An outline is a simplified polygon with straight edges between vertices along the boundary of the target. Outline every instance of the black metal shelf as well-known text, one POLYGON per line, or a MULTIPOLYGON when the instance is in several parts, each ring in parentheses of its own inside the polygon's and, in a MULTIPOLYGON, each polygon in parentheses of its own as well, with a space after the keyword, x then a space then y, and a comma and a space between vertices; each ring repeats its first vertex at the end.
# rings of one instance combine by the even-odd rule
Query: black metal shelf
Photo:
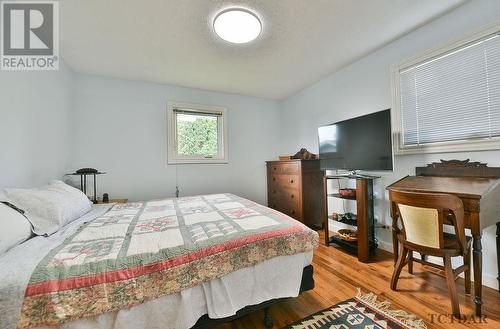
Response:
POLYGON ((349 174, 341 175, 343 174, 339 175, 325 175, 325 179, 368 179, 372 180, 380 178, 381 176, 368 175, 360 174, 349 174))
MULTIPOLYGON (((358 240, 353 242, 345 241, 338 237, 330 237, 325 234, 325 245, 334 244, 340 248, 344 248, 351 252, 356 252, 359 261, 364 262, 368 262, 373 248, 376 248, 377 244, 375 243, 374 214, 373 180, 377 178, 376 176, 365 176, 357 175, 330 175, 325 177, 325 194, 328 197, 333 197, 343 199, 352 200, 357 202, 356 207, 357 218, 350 220, 336 220, 337 222, 356 227, 358 234, 358 240), (356 179, 356 198, 340 195, 339 191, 331 191, 337 193, 328 193, 328 186, 326 182, 329 179, 356 179)), ((325 220, 325 228, 328 232, 328 218, 334 219, 329 215, 325 220)), ((328 202, 325 202, 325 208, 328 213, 328 202)))
POLYGON ((344 196, 338 193, 332 193, 328 194, 329 197, 333 197, 342 199, 355 200, 356 200, 356 196, 344 196))
MULTIPOLYGON (((344 249, 353 254, 357 255, 358 248, 358 244, 357 241, 346 241, 337 236, 331 236, 329 240, 330 240, 330 243, 334 244, 344 249)), ((369 241, 369 246, 370 252, 373 252, 378 246, 378 244, 374 241, 369 241)))
POLYGON ((358 248, 358 246, 357 241, 346 241, 336 236, 331 236, 330 239, 330 243, 334 244, 345 249, 351 253, 356 254, 357 254, 358 248))
POLYGON ((349 222, 341 221, 337 219, 335 219, 331 216, 329 214, 328 218, 336 222, 352 226, 357 227, 357 217, 353 219, 349 222))

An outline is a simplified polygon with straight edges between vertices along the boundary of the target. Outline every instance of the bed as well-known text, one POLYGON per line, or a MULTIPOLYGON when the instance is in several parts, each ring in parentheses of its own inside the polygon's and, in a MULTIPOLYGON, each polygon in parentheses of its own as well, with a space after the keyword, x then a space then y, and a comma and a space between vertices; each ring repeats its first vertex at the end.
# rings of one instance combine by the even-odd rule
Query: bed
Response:
POLYGON ((213 194, 190 197, 110 205, 94 205, 92 210, 48 237, 37 236, 0 255, 0 300, 1 328, 39 328, 58 327, 70 329, 103 328, 202 328, 221 321, 228 321, 258 309, 263 308, 280 299, 297 296, 301 291, 312 289, 312 250, 318 246, 318 234, 284 214, 232 194, 213 194))

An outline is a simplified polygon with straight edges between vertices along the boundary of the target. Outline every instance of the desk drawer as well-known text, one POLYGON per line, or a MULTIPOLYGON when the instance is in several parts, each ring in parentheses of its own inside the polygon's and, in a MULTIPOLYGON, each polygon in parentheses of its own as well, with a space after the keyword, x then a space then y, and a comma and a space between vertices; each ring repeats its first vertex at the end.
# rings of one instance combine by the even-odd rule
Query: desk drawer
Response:
POLYGON ((472 213, 481 211, 480 210, 480 203, 479 199, 470 199, 462 198, 462 200, 464 207, 464 211, 467 212, 472 213))

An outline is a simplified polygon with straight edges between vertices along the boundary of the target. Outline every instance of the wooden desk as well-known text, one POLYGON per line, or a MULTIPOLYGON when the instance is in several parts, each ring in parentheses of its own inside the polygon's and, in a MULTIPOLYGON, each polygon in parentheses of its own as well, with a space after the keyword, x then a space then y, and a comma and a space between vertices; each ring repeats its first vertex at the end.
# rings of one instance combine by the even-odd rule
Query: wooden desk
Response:
MULTIPOLYGON (((474 296, 474 301, 476 308, 476 315, 481 316, 482 294, 482 249, 481 238, 483 229, 496 223, 497 227, 497 257, 499 269, 499 275, 498 279, 500 284, 500 258, 499 254, 500 236, 500 168, 487 167, 486 164, 472 163, 467 160, 463 161, 452 160, 448 161, 443 161, 439 163, 434 163, 424 167, 416 167, 416 176, 407 176, 387 187, 387 190, 444 193, 454 194, 462 200, 464 205, 464 223, 466 228, 470 229, 473 237, 474 296)), ((393 246, 395 261, 398 255, 398 243, 396 235, 399 229, 393 226, 393 246)), ((391 214, 394 224, 398 215, 396 205, 391 202, 391 214)))

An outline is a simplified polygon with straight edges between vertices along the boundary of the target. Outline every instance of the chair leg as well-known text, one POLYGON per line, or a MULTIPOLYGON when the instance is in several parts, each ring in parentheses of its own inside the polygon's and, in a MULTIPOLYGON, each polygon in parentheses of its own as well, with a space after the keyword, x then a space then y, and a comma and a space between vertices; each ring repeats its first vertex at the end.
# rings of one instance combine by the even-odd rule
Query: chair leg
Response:
POLYGON ((455 276, 453 270, 450 256, 444 256, 444 267, 447 284, 451 300, 453 316, 460 319, 460 311, 457 291, 455 281, 455 276))
POLYGON ((471 291, 471 252, 470 248, 464 256, 464 262, 466 266, 465 273, 464 271, 465 279, 465 293, 468 295, 470 295, 471 291))
POLYGON ((413 274, 413 251, 409 251, 408 258, 408 272, 411 274, 413 274))
POLYGON ((404 265, 408 253, 408 249, 405 248, 401 242, 400 245, 400 249, 398 257, 398 260, 395 266, 393 274, 391 281, 391 288, 392 290, 396 290, 397 283, 402 269, 404 265))

